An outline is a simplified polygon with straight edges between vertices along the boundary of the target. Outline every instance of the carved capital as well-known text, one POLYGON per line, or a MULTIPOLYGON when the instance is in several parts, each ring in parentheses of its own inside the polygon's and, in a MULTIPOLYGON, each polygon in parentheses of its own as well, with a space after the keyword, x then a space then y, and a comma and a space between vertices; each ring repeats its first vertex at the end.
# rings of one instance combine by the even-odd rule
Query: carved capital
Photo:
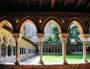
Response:
POLYGON ((63 34, 59 34, 59 38, 61 38, 61 40, 65 40, 66 41, 68 37, 69 34, 65 33, 61 33, 63 34))
POLYGON ((18 40, 20 36, 20 34, 19 33, 15 33, 14 35, 13 33, 13 37, 16 39, 14 40, 18 40))
POLYGON ((44 33, 37 33, 38 40, 41 42, 42 42, 44 37, 44 33))
POLYGON ((83 41, 87 41, 89 36, 90 36, 90 34, 80 34, 79 36, 83 41))

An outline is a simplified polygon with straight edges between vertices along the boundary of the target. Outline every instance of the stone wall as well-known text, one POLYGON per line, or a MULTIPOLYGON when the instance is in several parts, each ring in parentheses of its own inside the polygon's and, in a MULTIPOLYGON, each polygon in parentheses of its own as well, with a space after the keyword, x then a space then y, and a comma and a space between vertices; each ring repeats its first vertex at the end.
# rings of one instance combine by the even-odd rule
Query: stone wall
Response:
POLYGON ((90 64, 67 64, 65 65, 0 65, 0 69, 90 69, 90 64))

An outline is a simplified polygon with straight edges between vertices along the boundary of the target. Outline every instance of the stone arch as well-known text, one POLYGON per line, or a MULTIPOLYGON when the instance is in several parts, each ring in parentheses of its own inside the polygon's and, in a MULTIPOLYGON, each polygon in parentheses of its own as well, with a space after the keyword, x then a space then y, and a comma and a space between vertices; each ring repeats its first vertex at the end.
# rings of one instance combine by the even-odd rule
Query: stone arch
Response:
POLYGON ((32 23, 36 29, 37 30, 38 30, 36 22, 31 18, 30 17, 26 17, 24 18, 18 23, 17 28, 19 32, 20 33, 21 33, 24 27, 27 23, 32 23))
POLYGON ((55 23, 53 24, 57 25, 58 29, 61 34, 62 30, 62 29, 60 25, 62 25, 58 23, 61 23, 56 19, 50 18, 50 19, 46 21, 43 28, 43 33, 45 28, 45 27, 51 23, 55 23))
POLYGON ((9 22, 10 26, 11 25, 10 29, 11 27, 13 30, 13 26, 11 22, 6 19, 4 19, 0 21, 0 28, 3 28, 1 27, 5 25, 5 24, 9 22))
POLYGON ((80 19, 76 18, 71 18, 67 23, 67 28, 66 29, 68 33, 68 29, 71 23, 75 24, 78 28, 80 32, 80 34, 83 34, 84 32, 84 26, 82 25, 83 23, 80 19))

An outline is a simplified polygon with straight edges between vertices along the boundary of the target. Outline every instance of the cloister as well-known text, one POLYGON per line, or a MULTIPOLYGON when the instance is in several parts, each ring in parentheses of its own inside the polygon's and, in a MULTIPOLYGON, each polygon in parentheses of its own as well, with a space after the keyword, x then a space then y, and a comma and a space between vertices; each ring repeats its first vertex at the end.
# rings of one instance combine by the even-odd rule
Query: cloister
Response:
MULTIPOLYGON (((1 29, 4 25, 5 24, 8 22, 12 25, 13 29, 13 33, 12 31, 13 36, 15 39, 17 43, 16 44, 16 52, 17 50, 16 59, 16 63, 19 64, 18 55, 19 57, 18 49, 19 51, 18 46, 18 42, 17 42, 20 37, 21 39, 23 34, 21 33, 23 28, 26 23, 31 23, 36 27, 37 31, 37 36, 40 43, 40 61, 41 65, 43 63, 42 58, 42 48, 43 44, 42 46, 42 42, 44 35, 44 27, 50 23, 52 23, 56 24, 60 32, 59 38, 60 37, 62 41, 62 48, 63 62, 65 65, 66 61, 66 41, 68 37, 68 31, 67 31, 70 24, 72 23, 76 24, 76 25, 80 31, 80 37, 83 41, 83 62, 85 63, 87 62, 86 55, 86 42, 88 38, 90 35, 88 32, 90 24, 89 24, 88 20, 90 19, 88 17, 86 22, 86 20, 84 20, 86 18, 83 18, 83 20, 82 22, 82 18, 78 17, 80 14, 77 16, 70 17, 69 18, 70 14, 65 16, 61 15, 60 15, 57 17, 56 15, 52 16, 50 16, 54 13, 49 14, 47 18, 45 18, 44 14, 46 14, 46 11, 45 13, 44 11, 43 16, 39 17, 38 17, 37 21, 36 18, 35 20, 36 16, 32 16, 34 17, 30 16, 23 17, 20 19, 16 19, 16 21, 12 21, 9 17, 10 16, 7 16, 1 17, 0 22, 1 20, 0 25, 1 29), (44 18, 42 17, 44 16, 44 18), (61 17, 63 16, 63 18, 61 17), (88 23, 86 23, 87 21, 88 23)), ((57 14, 61 14, 57 12, 56 14, 59 15, 57 14)), ((12 16, 14 16, 13 13, 12 16)), ((39 14, 40 15, 43 13, 39 14)), ((83 17, 83 15, 81 16, 83 17)), ((34 12, 33 13, 34 15, 34 12)))
MULTIPOLYGON (((14 55, 15 59, 15 61, 14 65, 10 65, 0 64, 0 69, 35 69, 61 69, 59 68, 68 69, 76 69, 74 68, 81 69, 90 69, 90 62, 88 62, 87 57, 87 50, 86 52, 87 45, 87 41, 90 36, 89 30, 90 26, 90 8, 90 4, 89 0, 85 1, 79 0, 64 0, 66 1, 60 0, 51 0, 47 1, 39 0, 33 1, 35 0, 28 1, 30 0, 25 0, 25 2, 22 0, 18 0, 15 3, 11 1, 11 3, 9 3, 10 1, 6 3, 2 2, 4 1, 1 1, 0 10, 0 33, 1 31, 0 39, 0 43, 2 43, 2 38, 4 41, 5 46, 6 44, 6 51, 3 52, 7 53, 3 55, 4 56, 9 56, 14 55), (47 49, 49 51, 49 47, 45 46, 44 48, 43 46, 43 42, 45 33, 44 32, 46 26, 50 24, 51 23, 53 23, 58 27, 59 33, 60 31, 59 35, 58 35, 62 42, 61 47, 57 47, 53 49, 50 50, 50 51, 55 52, 55 50, 56 49, 56 51, 61 51, 62 57, 62 61, 63 61, 62 65, 45 65, 42 57, 45 51, 46 53, 47 49), (68 29, 71 24, 75 24, 79 30, 80 32, 79 38, 83 41, 83 47, 79 47, 82 48, 83 48, 83 60, 82 58, 83 63, 81 64, 68 64, 67 60, 66 59, 66 47, 67 39, 69 35, 68 29), (26 57, 30 53, 33 55, 35 55, 37 52, 35 48, 36 48, 36 45, 32 42, 26 38, 25 39, 23 31, 24 27, 27 23, 32 23, 35 27, 37 31, 37 35, 39 43, 39 53, 40 57, 39 64, 41 65, 21 65, 20 59, 19 55, 25 54, 21 58, 26 57), (2 30, 6 24, 8 26, 7 30, 11 31, 10 33, 3 33, 4 30, 2 30), (3 34, 8 37, 2 37, 3 34), (9 4, 12 6, 11 8, 9 5, 9 4), (5 4, 6 4, 8 5, 6 6, 5 4), (15 9, 16 7, 17 9, 17 10, 15 9), (27 47, 24 46, 27 45, 27 47), (31 45, 31 47, 28 46, 31 45), (12 3, 13 5, 10 4, 12 3), (13 46, 12 48, 10 47, 13 46), (85 9, 86 7, 86 11, 85 9), (83 10, 84 8, 84 12, 83 10), (9 23, 8 25, 7 23, 9 23), (16 54, 15 52, 16 50, 16 54), (67 9, 69 10, 66 10, 67 9)), ((0 58, 2 57, 2 48, 2 44, 0 44, 0 58)), ((78 49, 77 47, 76 51, 78 49)), ((17 0, 13 0, 15 1, 17 0)), ((59 53, 61 52, 57 52, 59 53)))

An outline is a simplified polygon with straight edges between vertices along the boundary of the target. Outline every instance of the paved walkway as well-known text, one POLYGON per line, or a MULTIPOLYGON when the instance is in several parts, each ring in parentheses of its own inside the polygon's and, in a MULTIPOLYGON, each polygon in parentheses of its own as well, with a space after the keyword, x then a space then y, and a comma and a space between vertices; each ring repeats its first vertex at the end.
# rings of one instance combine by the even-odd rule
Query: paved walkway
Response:
POLYGON ((24 65, 33 64, 35 64, 33 65, 38 64, 40 58, 39 57, 41 56, 37 55, 39 56, 35 56, 29 59, 28 59, 25 61, 19 64, 24 65))
MULTIPOLYGON (((20 65, 30 65, 31 64, 35 65, 39 64, 38 61, 39 63, 40 56, 38 55, 31 58, 28 58, 26 61, 22 62, 20 62, 20 65)), ((3 64, 7 64, 14 65, 15 62, 9 62, 5 63, 1 63, 3 64)))

